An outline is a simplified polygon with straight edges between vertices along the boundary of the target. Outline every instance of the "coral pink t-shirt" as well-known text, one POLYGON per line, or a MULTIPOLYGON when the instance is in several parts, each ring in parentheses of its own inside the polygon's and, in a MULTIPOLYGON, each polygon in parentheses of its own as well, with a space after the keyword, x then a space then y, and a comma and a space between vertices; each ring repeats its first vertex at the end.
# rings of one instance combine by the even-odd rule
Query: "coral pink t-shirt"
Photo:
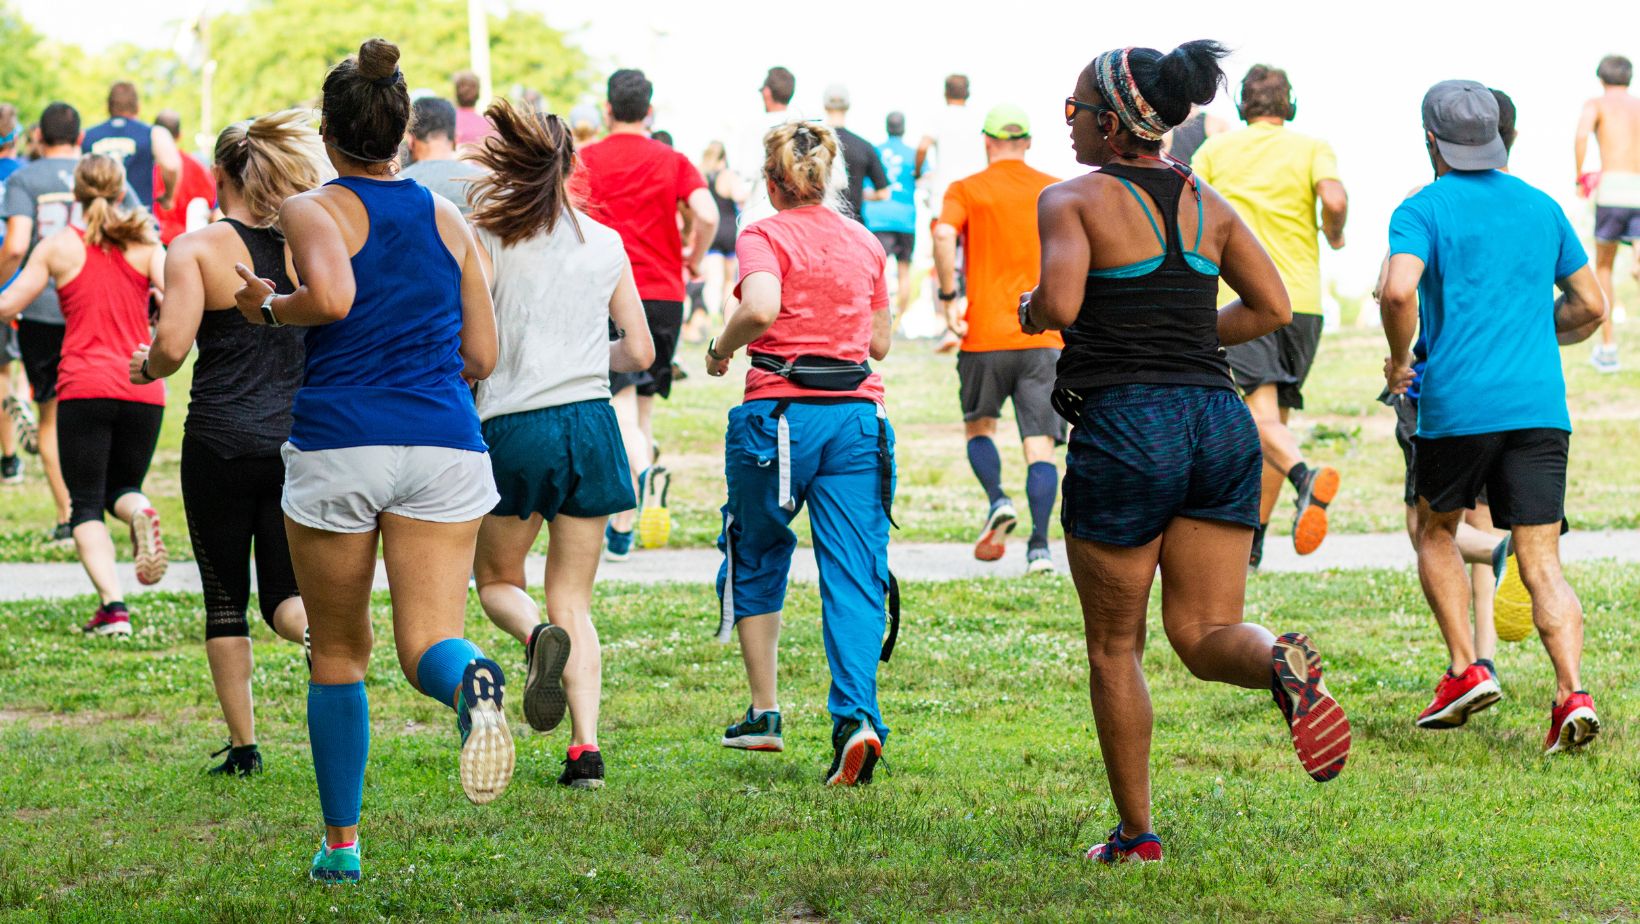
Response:
MULTIPOLYGON (((868 362, 874 314, 889 307, 885 273, 886 253, 876 237, 862 225, 822 205, 788 209, 749 225, 738 237, 739 282, 756 272, 773 273, 781 282, 781 310, 773 325, 747 348, 749 352, 770 354, 787 359, 802 355, 821 356, 855 362, 868 362)), ((834 392, 800 388, 779 375, 754 368, 747 372, 745 400, 813 396, 866 398, 881 404, 885 395, 880 376, 876 371, 854 392, 834 392)), ((740 282, 734 294, 740 296, 740 282)))

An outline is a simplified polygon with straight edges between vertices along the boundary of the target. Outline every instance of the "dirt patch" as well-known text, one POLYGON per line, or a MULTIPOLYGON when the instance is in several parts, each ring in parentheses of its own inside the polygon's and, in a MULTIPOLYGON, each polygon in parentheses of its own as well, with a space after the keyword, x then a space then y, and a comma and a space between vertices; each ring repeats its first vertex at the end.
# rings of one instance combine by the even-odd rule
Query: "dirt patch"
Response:
POLYGON ((74 728, 95 726, 107 723, 135 723, 151 725, 191 718, 197 710, 189 708, 162 715, 158 713, 122 714, 99 710, 90 710, 71 712, 58 712, 41 709, 24 709, 6 708, 0 710, 0 723, 17 722, 26 723, 32 729, 69 727, 74 728))

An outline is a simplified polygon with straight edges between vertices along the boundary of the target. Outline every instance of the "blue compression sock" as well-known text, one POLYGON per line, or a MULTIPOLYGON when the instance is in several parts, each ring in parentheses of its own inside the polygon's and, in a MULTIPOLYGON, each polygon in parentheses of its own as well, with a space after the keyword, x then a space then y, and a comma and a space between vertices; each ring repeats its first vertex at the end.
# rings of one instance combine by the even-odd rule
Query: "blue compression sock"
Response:
POLYGON ((368 754, 370 733, 367 695, 363 683, 326 685, 310 682, 308 694, 308 723, 310 743, 324 821, 329 826, 347 827, 358 824, 362 800, 362 786, 368 754))
POLYGON ((993 440, 987 436, 978 436, 967 440, 967 455, 972 469, 987 494, 989 502, 994 505, 998 501, 1006 496, 1001 484, 1001 458, 993 440))
POLYGON ((481 650, 465 638, 447 638, 432 645, 421 656, 417 664, 416 677, 418 686, 424 694, 450 708, 455 709, 455 697, 461 683, 466 666, 473 660, 484 656, 481 650))
POLYGON ((1032 530, 1028 545, 1033 548, 1047 545, 1049 527, 1058 487, 1057 469, 1052 462, 1036 462, 1029 465, 1026 486, 1028 501, 1032 519, 1032 530))

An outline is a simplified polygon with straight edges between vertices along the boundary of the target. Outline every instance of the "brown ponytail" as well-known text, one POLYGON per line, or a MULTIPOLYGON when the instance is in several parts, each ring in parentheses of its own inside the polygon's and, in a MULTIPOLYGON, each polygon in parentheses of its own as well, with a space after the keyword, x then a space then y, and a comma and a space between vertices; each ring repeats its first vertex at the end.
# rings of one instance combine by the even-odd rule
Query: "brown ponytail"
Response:
POLYGON ((834 209, 841 209, 841 191, 846 182, 846 173, 833 169, 839 159, 841 149, 837 134, 831 127, 820 123, 792 121, 778 126, 767 133, 764 139, 765 155, 764 172, 794 205, 822 204, 834 209))
POLYGON ((87 154, 79 162, 74 173, 74 198, 83 207, 86 244, 93 246, 113 245, 122 251, 138 245, 158 243, 147 210, 126 211, 118 204, 123 201, 125 188, 125 171, 120 161, 102 154, 87 154))
POLYGON ((286 199, 318 187, 327 173, 322 144, 305 111, 291 109, 232 124, 221 132, 216 143, 214 159, 224 176, 238 188, 255 227, 276 226, 280 207, 286 199))
POLYGON ((581 233, 567 186, 575 164, 574 141, 570 129, 557 115, 529 112, 504 99, 492 103, 485 114, 497 133, 487 138, 469 160, 489 171, 471 184, 472 223, 500 238, 504 246, 512 246, 540 232, 551 233, 560 219, 567 214, 579 237, 581 233))

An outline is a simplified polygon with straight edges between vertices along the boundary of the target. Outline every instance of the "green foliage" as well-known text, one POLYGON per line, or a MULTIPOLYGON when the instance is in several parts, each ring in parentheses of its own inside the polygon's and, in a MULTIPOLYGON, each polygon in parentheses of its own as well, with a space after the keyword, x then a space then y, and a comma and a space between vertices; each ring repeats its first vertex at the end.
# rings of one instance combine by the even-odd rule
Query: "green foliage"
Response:
POLYGON ((0 100, 17 105, 22 121, 31 119, 52 99, 55 88, 54 68, 47 67, 49 45, 9 0, 0 0, 0 49, 4 49, 4 54, 0 54, 0 100))

